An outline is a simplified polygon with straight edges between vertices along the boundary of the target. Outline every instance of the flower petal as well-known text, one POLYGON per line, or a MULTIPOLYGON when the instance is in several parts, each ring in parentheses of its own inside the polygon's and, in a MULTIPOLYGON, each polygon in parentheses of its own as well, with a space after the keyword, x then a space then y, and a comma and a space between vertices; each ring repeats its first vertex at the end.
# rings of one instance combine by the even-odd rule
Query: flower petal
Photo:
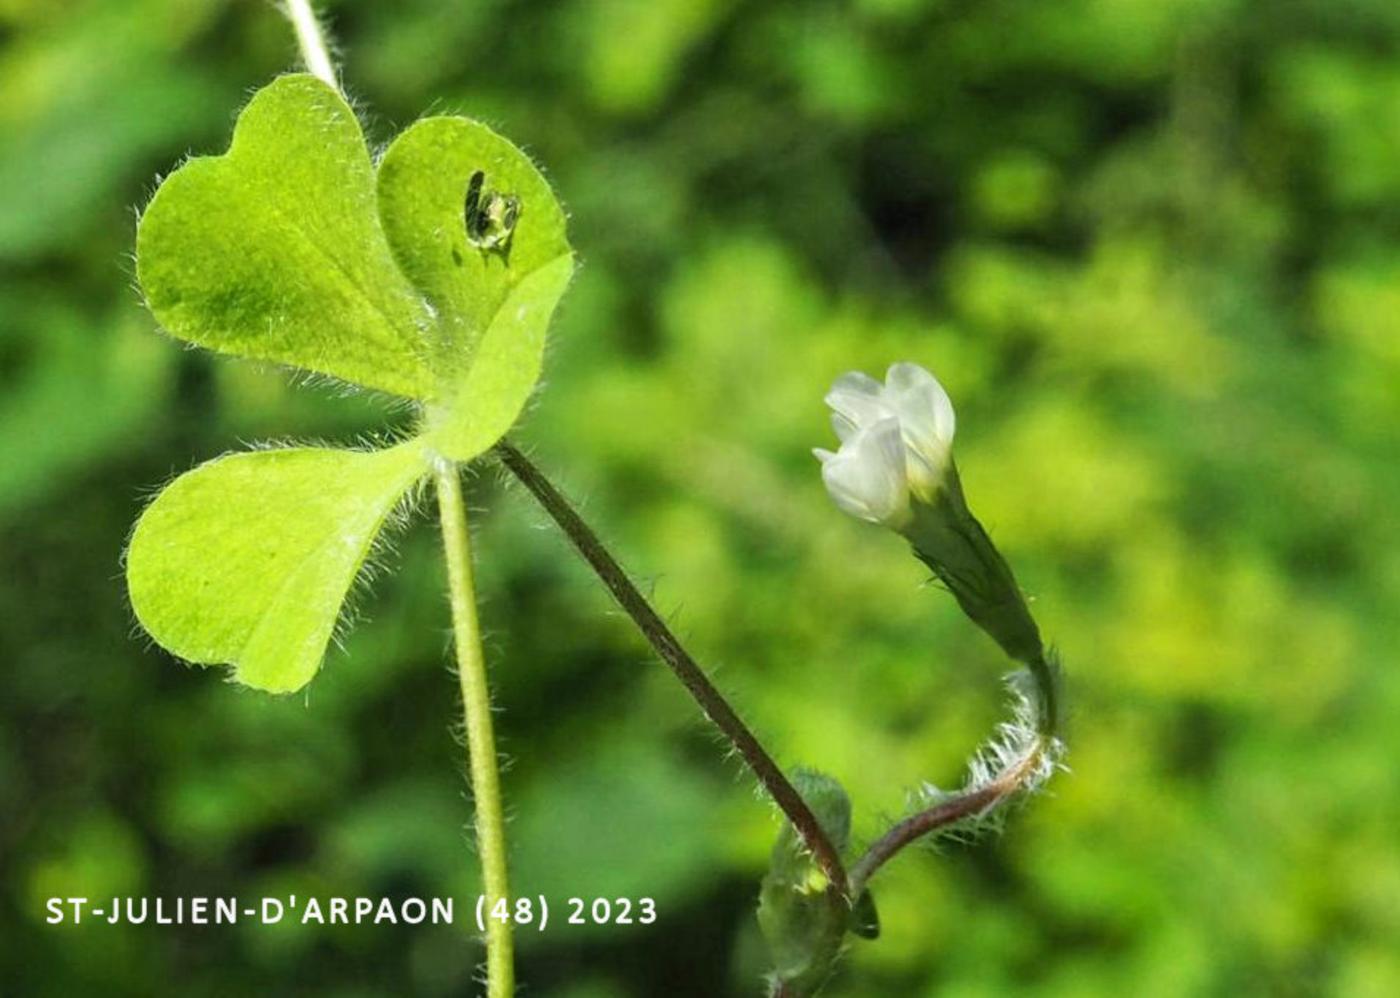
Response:
POLYGON ((947 392, 933 374, 917 364, 903 362, 892 365, 888 370, 883 398, 899 417, 904 427, 907 439, 911 436, 926 438, 937 437, 945 447, 951 446, 956 428, 955 412, 947 392))
POLYGON ((824 483, 836 504, 847 513, 867 521, 898 528, 907 520, 909 513, 909 497, 904 449, 899 422, 891 417, 861 430, 842 446, 837 454, 825 460, 822 471, 824 483))
POLYGON ((941 484, 949 460, 955 427, 955 417, 951 402, 945 390, 932 374, 918 365, 905 362, 892 365, 887 374, 884 395, 886 403, 897 414, 907 449, 908 473, 911 486, 923 499, 930 499, 941 484))
POLYGON ((836 411, 831 414, 831 425, 838 439, 843 443, 855 436, 859 428, 854 422, 836 411))
MULTIPOLYGON (((838 377, 825 398, 825 402, 854 429, 867 427, 894 414, 884 399, 884 387, 876 380, 861 372, 852 371, 838 377)), ((839 437, 843 429, 838 425, 836 429, 839 437)))
POLYGON ((834 381, 831 392, 849 392, 877 396, 881 393, 883 387, 879 381, 860 371, 850 371, 841 375, 834 381))

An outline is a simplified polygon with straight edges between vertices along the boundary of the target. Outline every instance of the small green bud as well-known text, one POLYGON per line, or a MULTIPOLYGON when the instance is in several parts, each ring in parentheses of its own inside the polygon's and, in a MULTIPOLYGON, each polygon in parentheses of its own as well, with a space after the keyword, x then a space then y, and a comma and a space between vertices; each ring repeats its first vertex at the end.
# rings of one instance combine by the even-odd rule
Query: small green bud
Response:
MULTIPOLYGON (((812 989, 829 977, 847 931, 851 926, 851 911, 844 898, 834 895, 824 874, 790 823, 785 822, 775 843, 768 872, 761 887, 757 918, 770 950, 776 979, 812 989)), ((839 853, 849 845, 852 806, 846 792, 835 779, 812 771, 797 771, 792 782, 839 853)))

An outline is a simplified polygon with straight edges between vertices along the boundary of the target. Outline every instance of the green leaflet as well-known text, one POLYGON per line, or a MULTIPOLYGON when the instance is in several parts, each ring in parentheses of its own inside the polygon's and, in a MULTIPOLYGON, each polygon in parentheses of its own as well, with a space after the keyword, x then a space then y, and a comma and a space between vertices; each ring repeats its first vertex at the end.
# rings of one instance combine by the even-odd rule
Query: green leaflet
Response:
POLYGON ((260 451, 217 458, 181 476, 164 490, 139 518, 127 555, 127 580, 132 605, 140 622, 163 647, 189 661, 203 664, 230 663, 239 682, 271 692, 291 692, 307 684, 319 667, 346 596, 388 514, 427 469, 421 443, 414 441, 374 452, 307 448, 260 451))
POLYGON ((433 445, 445 455, 456 460, 467 460, 493 446, 516 420, 540 375, 547 328, 554 308, 572 277, 573 257, 563 255, 522 279, 508 296, 482 338, 473 363, 457 381, 443 386, 444 405, 429 410, 429 431, 433 445))
POLYGON ((355 114, 334 90, 309 75, 283 76, 258 92, 239 117, 227 155, 192 159, 165 179, 143 215, 137 236, 137 274, 146 300, 158 320, 173 335, 219 351, 289 364, 400 395, 424 398, 433 386, 423 350, 427 314, 417 294, 395 265, 377 218, 372 164, 355 114))
POLYGON ((378 181, 380 215, 393 253, 402 269, 432 304, 439 323, 432 363, 440 402, 429 419, 434 444, 455 459, 466 460, 493 444, 513 423, 538 378, 549 319, 572 274, 572 254, 565 235, 565 215, 539 171, 517 148, 482 124, 459 117, 431 117, 415 123, 392 143, 381 162, 378 181), (492 199, 512 204, 513 223, 503 239, 473 241, 469 208, 475 203, 482 208, 492 199))

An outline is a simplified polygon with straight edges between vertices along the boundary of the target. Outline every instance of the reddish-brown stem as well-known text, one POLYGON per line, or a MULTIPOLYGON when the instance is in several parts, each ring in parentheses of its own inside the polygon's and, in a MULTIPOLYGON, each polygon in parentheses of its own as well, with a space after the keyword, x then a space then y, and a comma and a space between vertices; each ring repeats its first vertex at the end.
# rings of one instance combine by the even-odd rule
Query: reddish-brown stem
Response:
POLYGON ((1040 750, 1036 749, 1020 762, 984 786, 952 797, 900 821, 865 851, 850 872, 850 889, 856 895, 865 888, 873 875, 902 849, 928 834, 968 818, 984 813, 1016 793, 1040 763, 1040 750))
POLYGON ((783 772, 632 582, 624 570, 572 506, 528 458, 506 440, 494 447, 503 464, 513 473, 553 519, 704 712, 731 743, 777 806, 782 810, 825 875, 832 903, 845 906, 848 895, 848 876, 839 855, 817 819, 783 772))

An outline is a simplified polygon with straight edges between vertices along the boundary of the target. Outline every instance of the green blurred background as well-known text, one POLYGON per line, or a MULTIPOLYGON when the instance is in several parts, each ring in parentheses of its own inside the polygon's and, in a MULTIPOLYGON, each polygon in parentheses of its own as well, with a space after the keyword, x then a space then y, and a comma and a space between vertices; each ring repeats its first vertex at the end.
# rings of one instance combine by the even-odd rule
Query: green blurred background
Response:
MULTIPOLYGON (((971 501, 1016 566, 1069 670, 1071 768, 995 842, 903 857, 876 882, 885 935, 856 945, 831 996, 1400 995, 1400 612, 1400 6, 1392 0, 857 0, 787 4, 736 0, 370 1, 329 6, 349 86, 379 144, 426 109, 462 111, 490 122, 538 157, 568 208, 583 267, 555 326, 545 389, 515 436, 571 491, 785 764, 818 766, 845 781, 868 839, 921 780, 956 783, 962 759, 998 718, 1000 659, 892 536, 843 517, 826 498, 809 447, 831 442, 820 395, 836 373, 910 358, 936 370, 959 406, 959 457, 971 501)), ((127 530, 152 487, 244 440, 352 437, 403 415, 161 339, 131 286, 134 211, 184 153, 221 151, 240 102, 296 59, 288 27, 270 4, 248 0, 0 0, 0 994, 466 996, 481 951, 462 929, 45 926, 42 900, 53 895, 435 895, 475 891, 436 530, 420 520, 363 609, 366 618, 303 696, 274 700, 174 663, 135 633, 119 571, 127 530)), ((563 998, 754 995, 765 962, 751 910, 777 822, 690 704, 520 490, 488 471, 473 482, 484 605, 506 752, 515 887, 528 894, 654 896, 656 926, 522 934, 523 993, 563 998)))

